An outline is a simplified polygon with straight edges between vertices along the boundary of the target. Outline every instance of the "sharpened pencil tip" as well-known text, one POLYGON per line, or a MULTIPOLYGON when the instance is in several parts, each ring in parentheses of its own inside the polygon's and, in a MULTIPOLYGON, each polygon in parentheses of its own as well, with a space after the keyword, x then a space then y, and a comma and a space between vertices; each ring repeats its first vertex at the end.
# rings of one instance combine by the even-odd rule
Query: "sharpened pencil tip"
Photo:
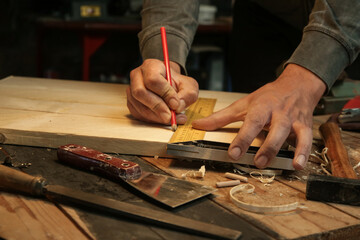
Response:
POLYGON ((177 129, 177 124, 172 124, 171 126, 173 132, 174 130, 174 133, 177 129))

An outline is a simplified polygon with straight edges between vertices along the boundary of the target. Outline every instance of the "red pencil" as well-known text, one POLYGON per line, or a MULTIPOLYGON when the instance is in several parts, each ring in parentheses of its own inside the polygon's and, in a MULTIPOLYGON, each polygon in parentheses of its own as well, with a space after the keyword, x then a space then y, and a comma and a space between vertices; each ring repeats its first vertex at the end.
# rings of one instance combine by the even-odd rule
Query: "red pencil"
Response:
MULTIPOLYGON (((162 45, 163 48, 164 62, 166 69, 166 76, 168 83, 169 81, 170 86, 172 86, 171 74, 170 70, 170 66, 169 59, 167 42, 165 26, 160 28, 161 33, 162 45)), ((176 131, 177 128, 176 117, 175 111, 171 109, 171 127, 173 131, 176 131)))

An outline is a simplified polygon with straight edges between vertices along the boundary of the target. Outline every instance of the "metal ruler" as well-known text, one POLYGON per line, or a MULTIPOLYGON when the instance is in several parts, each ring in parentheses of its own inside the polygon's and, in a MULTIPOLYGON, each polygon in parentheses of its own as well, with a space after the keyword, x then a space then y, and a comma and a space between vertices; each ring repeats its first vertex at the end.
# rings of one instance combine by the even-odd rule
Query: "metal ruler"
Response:
POLYGON ((187 122, 183 125, 179 125, 177 129, 170 140, 170 143, 181 142, 196 140, 201 140, 204 138, 206 131, 199 130, 193 129, 191 123, 195 120, 203 118, 208 116, 212 114, 214 107, 216 103, 216 99, 204 98, 198 98, 198 100, 187 109, 185 113, 187 116, 187 122))

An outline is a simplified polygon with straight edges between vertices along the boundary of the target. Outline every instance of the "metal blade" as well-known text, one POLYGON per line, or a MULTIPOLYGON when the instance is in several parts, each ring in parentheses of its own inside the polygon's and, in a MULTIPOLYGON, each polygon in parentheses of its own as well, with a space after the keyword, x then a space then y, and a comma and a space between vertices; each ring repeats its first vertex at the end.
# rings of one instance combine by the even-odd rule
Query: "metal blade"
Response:
MULTIPOLYGON (((245 153, 241 159, 237 160, 230 158, 227 151, 229 144, 212 142, 218 144, 211 147, 202 146, 201 142, 211 142, 209 141, 197 141, 201 143, 197 145, 192 144, 192 142, 174 143, 169 143, 167 146, 167 154, 173 157, 188 159, 201 160, 208 160, 249 165, 255 166, 254 163, 254 159, 256 152, 253 151, 245 153)), ((292 165, 292 158, 285 156, 277 155, 270 163, 268 167, 277 169, 294 170, 294 168, 292 165)))
POLYGON ((129 185, 150 197, 170 207, 174 208, 207 195, 213 192, 218 191, 214 187, 206 186, 200 184, 179 179, 173 177, 160 174, 153 173, 147 172, 143 172, 142 176, 136 180, 127 181, 129 185))
POLYGON ((237 239, 241 237, 241 232, 234 230, 186 218, 172 214, 138 206, 115 200, 79 191, 76 191, 62 186, 54 185, 47 185, 44 189, 47 198, 62 201, 66 201, 72 203, 79 204, 90 208, 99 210, 113 214, 139 220, 160 226, 170 228, 208 237, 219 239, 237 239))
POLYGON ((74 144, 69 144, 58 147, 58 159, 64 163, 78 168, 83 170, 87 170, 109 178, 116 181, 124 181, 142 193, 159 202, 169 207, 174 208, 182 205, 207 195, 217 190, 209 186, 205 186, 187 181, 160 174, 150 173, 148 165, 142 163, 141 159, 135 156, 121 156, 115 157, 95 150, 90 148, 74 144), (147 171, 143 170, 147 168, 147 171), (142 165, 140 169, 140 164, 142 165))

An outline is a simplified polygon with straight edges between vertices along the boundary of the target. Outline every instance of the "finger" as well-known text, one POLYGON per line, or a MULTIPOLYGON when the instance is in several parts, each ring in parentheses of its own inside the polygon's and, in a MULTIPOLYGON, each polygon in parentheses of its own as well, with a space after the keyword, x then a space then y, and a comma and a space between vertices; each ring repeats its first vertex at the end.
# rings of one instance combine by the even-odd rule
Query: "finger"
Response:
POLYGON ((131 114, 136 118, 143 121, 160 123, 167 124, 170 122, 170 117, 171 117, 169 109, 167 108, 169 112, 166 116, 160 115, 163 117, 159 119, 159 115, 146 106, 141 103, 134 98, 133 97, 131 93, 130 87, 126 89, 127 97, 127 105, 129 109, 131 114))
POLYGON ((277 154, 290 133, 291 129, 291 123, 287 116, 285 116, 281 113, 273 113, 271 121, 271 125, 270 130, 264 142, 258 151, 254 159, 255 165, 259 168, 264 168, 269 165, 272 159, 274 159, 277 154))
POLYGON ((149 90, 158 96, 163 99, 170 108, 175 110, 179 107, 180 101, 176 91, 169 83, 166 78, 166 73, 164 64, 160 61, 145 61, 141 69, 145 88, 149 90))
POLYGON ((297 136, 297 140, 295 154, 294 158, 293 163, 294 168, 299 170, 304 169, 306 165, 311 151, 312 141, 313 136, 312 133, 312 128, 305 126, 302 124, 294 124, 293 129, 297 136))
POLYGON ((131 78, 130 87, 130 91, 128 97, 130 96, 132 100, 131 102, 133 106, 137 109, 138 113, 143 116, 147 116, 147 114, 151 114, 148 117, 153 121, 154 121, 153 115, 157 116, 157 122, 164 123, 169 123, 171 116, 169 108, 165 102, 158 96, 152 92, 147 90, 144 85, 142 75, 138 73, 132 73, 131 78), (150 112, 148 109, 150 109, 151 113, 150 112))
POLYGON ((185 124, 187 120, 187 116, 185 114, 181 113, 180 114, 176 114, 176 118, 177 124, 185 124))
POLYGON ((193 121, 192 126, 197 129, 206 130, 215 130, 224 126, 230 123, 243 120, 246 114, 245 110, 245 102, 241 100, 238 100, 229 106, 219 111, 214 113, 208 117, 193 121))
POLYGON ((251 111, 246 115, 244 122, 237 135, 232 142, 229 147, 228 153, 231 158, 235 160, 240 159, 242 155, 246 152, 253 141, 270 119, 271 114, 269 111, 265 112, 261 106, 259 107, 253 107, 251 111))
MULTIPOLYGON (((137 119, 148 122, 154 122, 159 123, 159 120, 157 116, 149 109, 145 107, 143 110, 143 106, 144 105, 140 105, 140 107, 136 107, 133 105, 136 105, 136 99, 134 104, 130 101, 127 102, 128 109, 129 109, 131 114, 137 119), (140 113, 145 113, 144 116, 140 113), (142 110, 138 110, 136 109, 142 109, 142 110)), ((187 116, 184 114, 177 114, 176 117, 177 124, 185 124, 187 120, 187 116)), ((169 124, 169 122, 168 122, 164 124, 169 124)))
POLYGON ((182 75, 175 75, 182 79, 180 80, 182 81, 178 81, 178 96, 180 100, 180 102, 179 107, 175 111, 180 112, 184 111, 187 107, 194 103, 198 98, 199 88, 199 86, 195 79, 182 75))

